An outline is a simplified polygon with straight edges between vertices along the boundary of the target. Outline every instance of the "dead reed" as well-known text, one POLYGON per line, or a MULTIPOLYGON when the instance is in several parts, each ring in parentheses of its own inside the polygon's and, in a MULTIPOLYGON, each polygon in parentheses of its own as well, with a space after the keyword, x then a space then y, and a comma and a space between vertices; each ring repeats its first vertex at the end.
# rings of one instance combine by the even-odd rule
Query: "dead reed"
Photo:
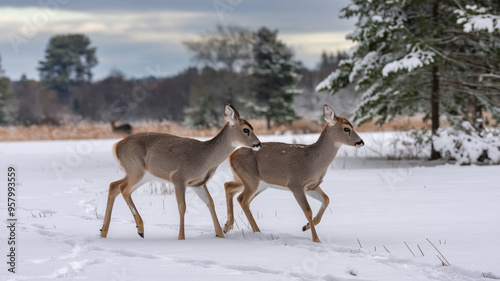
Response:
MULTIPOLYGON (((120 138, 124 136, 113 132, 110 124, 106 122, 91 122, 83 121, 76 123, 67 123, 60 125, 5 126, 0 126, 0 141, 54 140, 77 139, 101 139, 120 138)), ((170 121, 145 121, 131 123, 134 133, 143 132, 160 132, 189 137, 210 137, 215 135, 220 130, 218 128, 190 129, 170 121)), ((268 129, 265 120, 249 120, 257 135, 270 135, 288 133, 296 134, 317 133, 322 131, 324 125, 306 118, 302 118, 290 124, 278 124, 268 129)), ((381 126, 375 125, 375 121, 366 123, 355 129, 360 132, 404 130, 410 128, 427 128, 429 124, 422 122, 420 118, 414 118, 402 117, 381 126)))

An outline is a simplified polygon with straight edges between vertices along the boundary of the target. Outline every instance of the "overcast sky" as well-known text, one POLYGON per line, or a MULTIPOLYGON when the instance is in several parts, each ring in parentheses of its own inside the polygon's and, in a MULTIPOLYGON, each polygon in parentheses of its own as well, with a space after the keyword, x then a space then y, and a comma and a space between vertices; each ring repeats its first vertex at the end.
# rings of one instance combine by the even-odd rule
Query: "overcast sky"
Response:
POLYGON ((354 20, 338 19, 339 10, 348 5, 350 0, 283 0, 279 1, 249 0, 203 0, 165 1, 156 0, 140 1, 127 0, 115 1, 89 0, 85 1, 69 0, 51 0, 29 1, 3 0, 0 6, 0 54, 5 75, 17 81, 24 72, 29 78, 39 79, 37 68, 38 62, 44 58, 44 52, 50 37, 54 35, 72 33, 85 33, 90 39, 93 46, 97 47, 97 56, 99 63, 93 70, 95 79, 101 79, 109 74, 112 69, 118 69, 128 77, 138 78, 148 76, 148 69, 160 76, 173 75, 185 69, 191 64, 190 55, 182 44, 184 40, 195 39, 201 34, 214 30, 217 24, 228 25, 236 25, 255 30, 262 26, 280 30, 278 37, 295 50, 296 58, 311 68, 315 67, 322 51, 335 52, 339 50, 346 50, 353 44, 345 39, 345 35, 353 30, 354 20))

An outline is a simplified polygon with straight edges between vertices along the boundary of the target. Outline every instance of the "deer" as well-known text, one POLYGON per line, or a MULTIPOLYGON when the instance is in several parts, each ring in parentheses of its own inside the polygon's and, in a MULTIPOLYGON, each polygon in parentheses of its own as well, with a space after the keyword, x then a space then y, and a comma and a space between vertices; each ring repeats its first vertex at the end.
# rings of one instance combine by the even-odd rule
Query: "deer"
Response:
POLYGON ((185 193, 188 186, 193 188, 195 192, 207 206, 211 214, 217 238, 225 238, 217 218, 213 201, 206 184, 221 163, 227 159, 234 149, 240 146, 260 150, 261 142, 254 133, 251 124, 240 116, 238 111, 231 104, 226 104, 224 110, 224 118, 227 122, 215 137, 206 141, 202 141, 190 138, 176 136, 164 133, 136 133, 125 138, 115 144, 113 151, 121 167, 126 173, 124 178, 110 183, 105 215, 101 231, 101 237, 107 237, 115 198, 121 193, 134 218, 139 236, 144 238, 144 226, 143 221, 131 197, 132 193, 143 184, 153 180, 167 181, 173 184, 180 217, 179 240, 185 240, 184 219, 186 210, 185 193))
POLYGON ((124 124, 117 126, 116 125, 116 121, 117 123, 118 119, 111 119, 110 122, 112 129, 113 132, 116 133, 127 135, 133 134, 132 133, 132 126, 129 124, 124 124))
POLYGON ((363 146, 364 142, 354 130, 353 126, 346 118, 338 117, 330 106, 325 104, 323 108, 323 114, 326 124, 317 141, 310 145, 302 145, 273 142, 264 142, 260 151, 255 151, 245 148, 239 148, 228 158, 235 180, 224 183, 227 207, 227 221, 224 227, 224 234, 232 229, 234 221, 233 198, 237 193, 241 192, 237 199, 251 226, 253 232, 261 232, 258 227, 249 208, 250 204, 255 197, 269 187, 291 191, 304 213, 308 223, 302 227, 303 232, 311 228, 312 240, 321 244, 314 226, 319 224, 326 209, 329 204, 329 198, 320 187, 321 184, 330 164, 334 159, 341 145, 347 145, 359 148, 363 146), (306 195, 320 201, 322 205, 314 219, 306 195))

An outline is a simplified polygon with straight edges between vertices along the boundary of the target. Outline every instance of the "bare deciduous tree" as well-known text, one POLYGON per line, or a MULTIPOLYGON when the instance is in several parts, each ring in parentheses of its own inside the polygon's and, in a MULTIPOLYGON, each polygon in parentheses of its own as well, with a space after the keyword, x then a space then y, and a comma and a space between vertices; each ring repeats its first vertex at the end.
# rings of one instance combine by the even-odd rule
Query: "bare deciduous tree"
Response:
POLYGON ((253 32, 244 28, 236 26, 227 26, 217 25, 216 31, 209 33, 200 36, 200 39, 182 42, 193 55, 193 59, 206 65, 215 68, 224 68, 232 72, 236 71, 238 67, 242 66, 244 62, 251 58, 251 53, 253 32))

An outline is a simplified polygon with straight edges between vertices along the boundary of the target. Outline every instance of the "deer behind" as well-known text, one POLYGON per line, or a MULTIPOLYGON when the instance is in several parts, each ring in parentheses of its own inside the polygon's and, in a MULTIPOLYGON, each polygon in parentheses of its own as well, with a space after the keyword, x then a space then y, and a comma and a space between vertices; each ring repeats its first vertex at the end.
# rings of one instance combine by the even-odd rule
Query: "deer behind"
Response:
POLYGON ((117 126, 116 123, 118 120, 116 119, 112 119, 114 120, 110 120, 110 122, 112 129, 113 132, 116 133, 127 135, 133 134, 132 133, 132 126, 129 124, 124 124, 117 126))
POLYGON ((224 230, 225 234, 232 228, 234 221, 233 198, 236 193, 242 192, 237 199, 243 210, 254 232, 260 232, 249 208, 250 202, 260 193, 269 187, 285 188, 291 191, 305 214, 308 223, 303 227, 303 231, 311 229, 313 241, 320 242, 314 226, 319 223, 325 210, 329 203, 329 197, 321 190, 320 185, 330 164, 334 159, 339 149, 342 144, 358 147, 362 147, 364 143, 354 130, 352 125, 347 119, 335 116, 334 111, 326 104, 323 110, 323 114, 327 123, 316 143, 309 145, 302 145, 279 143, 275 142, 263 143, 262 149, 257 152, 244 148, 237 149, 229 158, 230 164, 235 176, 235 181, 225 183, 228 218, 224 230), (318 200, 323 204, 314 219, 306 195, 318 200))

